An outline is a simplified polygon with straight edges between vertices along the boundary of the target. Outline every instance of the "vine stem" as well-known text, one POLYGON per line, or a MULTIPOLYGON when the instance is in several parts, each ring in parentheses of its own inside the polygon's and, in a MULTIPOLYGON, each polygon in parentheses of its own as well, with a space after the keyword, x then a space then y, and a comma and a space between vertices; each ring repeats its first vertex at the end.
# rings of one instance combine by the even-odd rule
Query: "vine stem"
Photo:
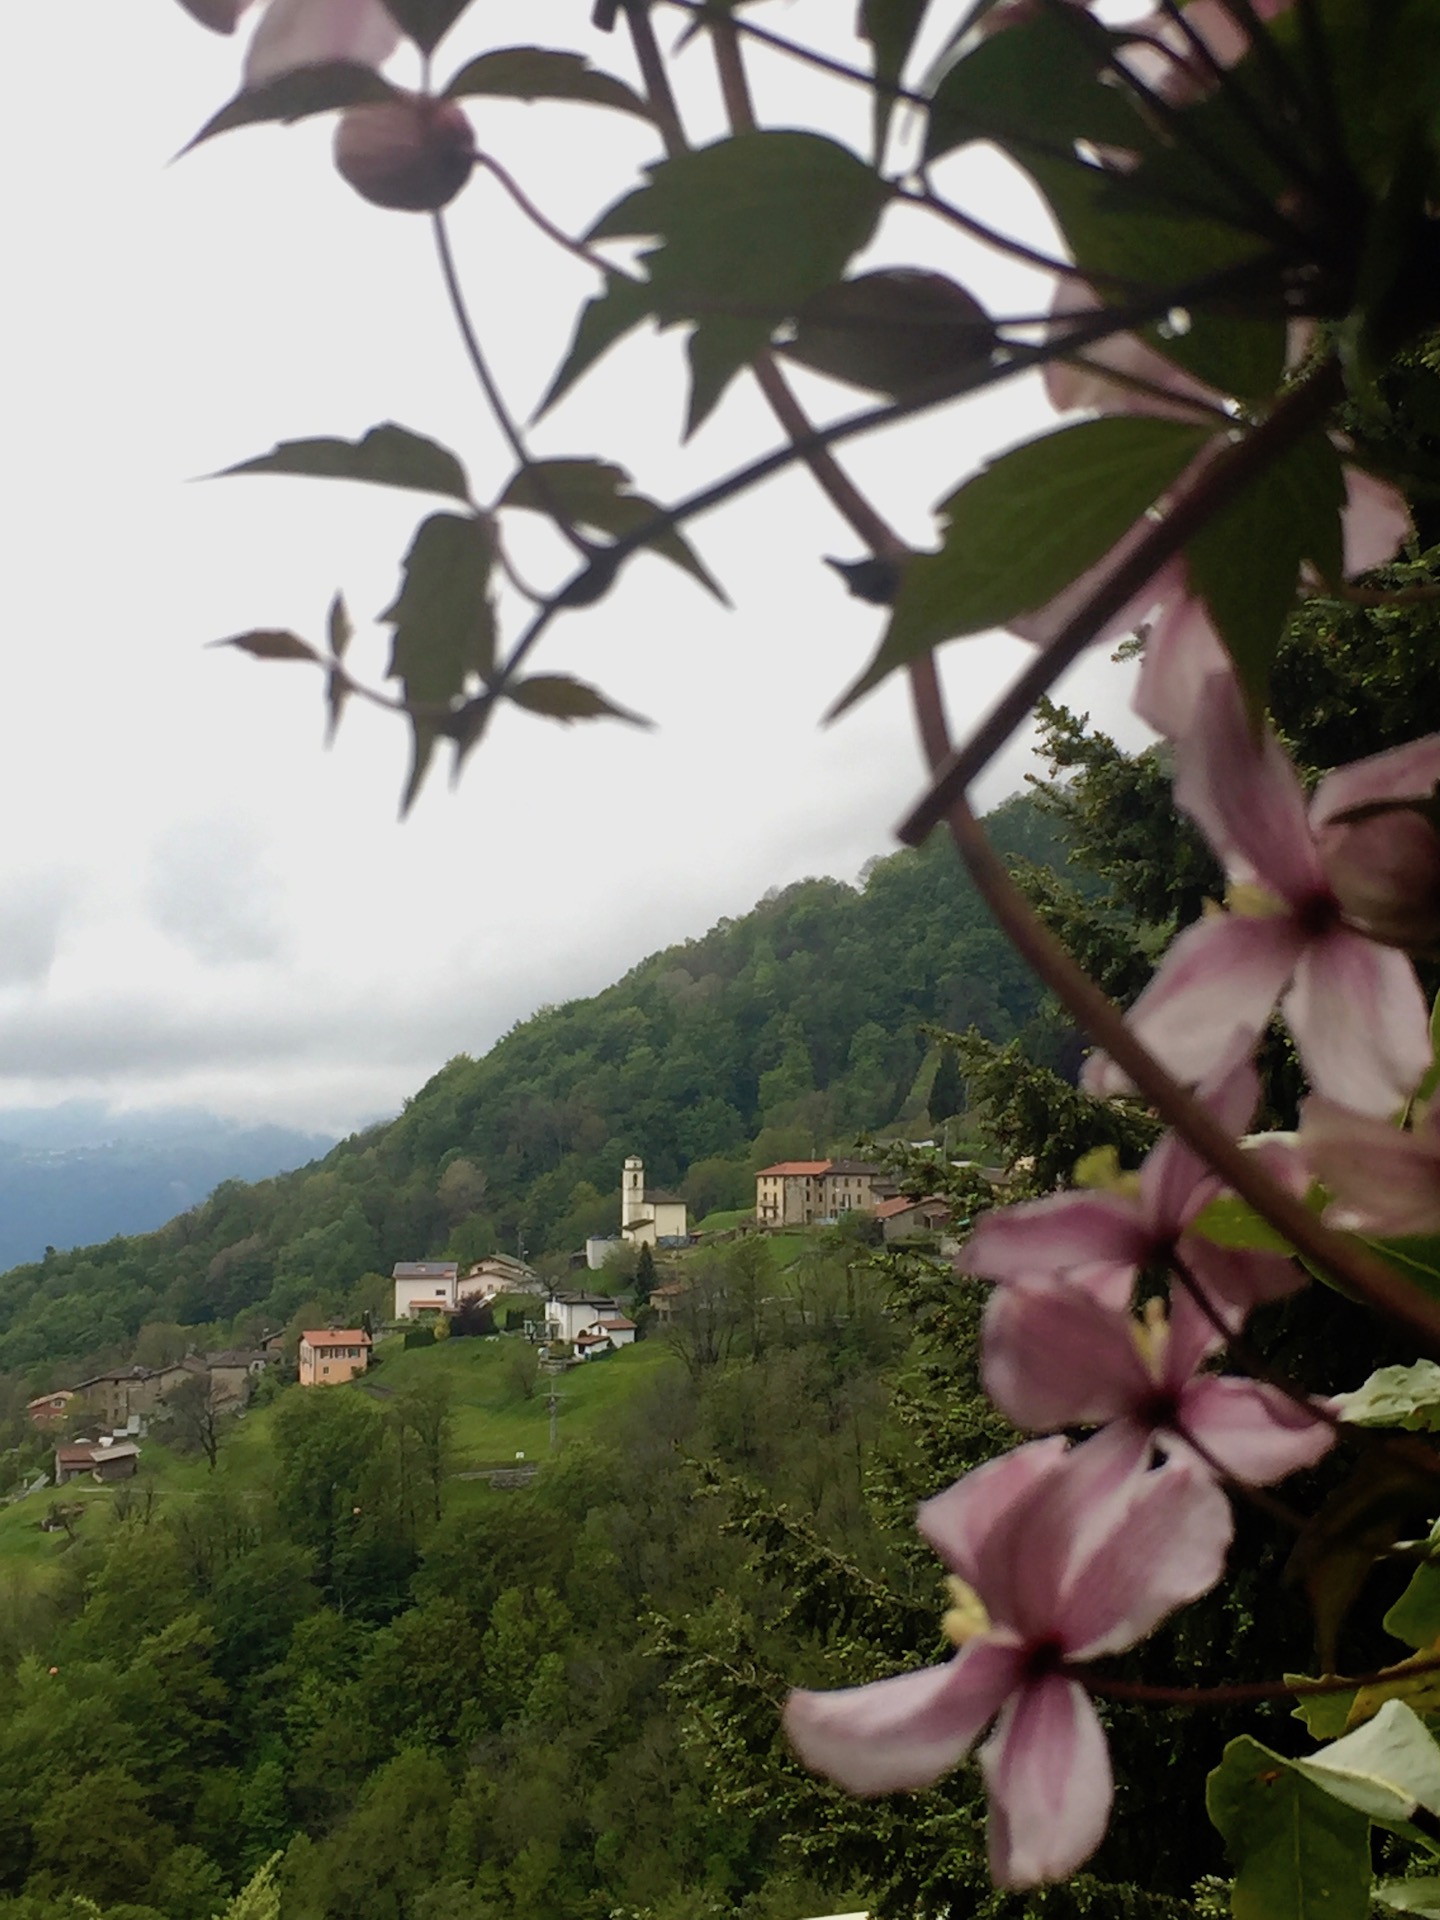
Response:
POLYGON ((1192 1708, 1256 1703, 1271 1700, 1332 1696, 1440 1671, 1440 1655, 1405 1664, 1401 1672, 1381 1670, 1354 1677, 1313 1680, 1240 1682, 1208 1687, 1179 1687, 1131 1681, 1099 1675, 1076 1668, 1072 1676, 1093 1695, 1118 1701, 1192 1708))

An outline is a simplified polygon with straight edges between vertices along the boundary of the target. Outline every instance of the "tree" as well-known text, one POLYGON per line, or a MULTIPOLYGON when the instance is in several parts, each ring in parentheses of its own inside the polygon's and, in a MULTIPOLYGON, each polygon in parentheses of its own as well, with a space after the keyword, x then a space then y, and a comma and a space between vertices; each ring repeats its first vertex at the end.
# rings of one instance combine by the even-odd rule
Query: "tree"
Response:
POLYGON ((656 1267, 652 1248, 647 1241, 641 1245, 637 1258, 632 1286, 634 1302, 638 1308, 648 1304, 652 1292, 657 1282, 656 1267))
POLYGON ((197 1371, 188 1375, 166 1394, 164 1404, 171 1421, 177 1443, 183 1450, 203 1453, 211 1472, 216 1467, 220 1442, 220 1418, 213 1396, 212 1384, 208 1372, 197 1371))
POLYGON ((963 1112, 965 1107, 965 1086, 953 1048, 946 1047, 941 1050, 927 1102, 930 1119, 937 1125, 963 1112))

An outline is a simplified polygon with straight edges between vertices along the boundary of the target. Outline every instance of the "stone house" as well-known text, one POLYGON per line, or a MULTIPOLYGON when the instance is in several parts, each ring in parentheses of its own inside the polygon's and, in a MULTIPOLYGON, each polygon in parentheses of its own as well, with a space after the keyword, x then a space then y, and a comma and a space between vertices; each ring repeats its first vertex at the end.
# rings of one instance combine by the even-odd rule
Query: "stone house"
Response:
POLYGON ((760 1171, 756 1177, 756 1219, 762 1227, 777 1228, 834 1222, 847 1212, 874 1210, 877 1184, 881 1181, 880 1169, 866 1162, 850 1159, 779 1162, 760 1171))

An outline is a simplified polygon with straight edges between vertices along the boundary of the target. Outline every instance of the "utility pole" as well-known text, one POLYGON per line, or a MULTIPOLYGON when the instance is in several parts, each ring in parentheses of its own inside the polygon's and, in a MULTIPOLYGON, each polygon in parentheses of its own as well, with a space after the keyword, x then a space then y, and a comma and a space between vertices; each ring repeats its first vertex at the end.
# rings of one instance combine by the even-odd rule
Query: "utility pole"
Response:
POLYGON ((554 1454, 557 1444, 557 1434, 559 1397, 552 1387, 547 1399, 547 1410, 549 1414, 549 1438, 550 1452, 554 1454))

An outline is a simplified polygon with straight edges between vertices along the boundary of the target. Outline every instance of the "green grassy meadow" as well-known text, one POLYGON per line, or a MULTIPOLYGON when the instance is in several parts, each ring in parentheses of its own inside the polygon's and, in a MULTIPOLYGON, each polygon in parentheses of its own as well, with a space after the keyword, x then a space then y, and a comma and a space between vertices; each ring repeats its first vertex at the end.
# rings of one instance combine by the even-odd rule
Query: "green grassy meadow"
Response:
MULTIPOLYGON (((529 1400, 519 1394, 512 1372, 519 1336, 450 1340, 406 1351, 399 1336, 384 1340, 365 1385, 288 1391, 364 1392, 380 1404, 426 1381, 443 1378, 451 1390, 452 1444, 450 1497, 467 1504, 489 1493, 486 1483, 458 1478, 485 1468, 515 1465, 517 1454, 540 1464, 550 1458, 549 1391, 557 1396, 557 1447, 595 1437, 634 1394, 666 1366, 678 1364, 663 1340, 653 1339, 553 1377, 539 1375, 529 1400)), ((59 1489, 50 1486, 0 1508, 0 1583, 9 1578, 24 1588, 42 1584, 70 1545, 64 1532, 43 1532, 40 1524, 56 1501, 80 1510, 74 1521, 77 1538, 107 1523, 117 1501, 152 1498, 169 1505, 223 1489, 251 1495, 263 1487, 271 1455, 272 1402, 224 1423, 217 1466, 212 1474, 203 1456, 178 1454, 153 1430, 143 1441, 138 1474, 133 1480, 104 1486, 82 1477, 59 1489)))

